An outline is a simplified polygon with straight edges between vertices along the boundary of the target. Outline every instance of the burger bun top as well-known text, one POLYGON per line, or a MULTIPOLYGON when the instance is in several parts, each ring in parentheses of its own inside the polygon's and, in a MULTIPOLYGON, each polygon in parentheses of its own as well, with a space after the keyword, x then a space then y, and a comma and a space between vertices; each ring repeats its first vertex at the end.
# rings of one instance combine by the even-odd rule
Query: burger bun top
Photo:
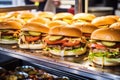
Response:
POLYGON ((74 22, 73 27, 75 27, 79 29, 84 33, 91 33, 95 30, 98 29, 98 28, 90 23, 75 23, 74 22))
POLYGON ((65 26, 69 24, 63 21, 58 21, 60 20, 56 21, 58 20, 55 21, 50 21, 52 22, 48 23, 48 27, 52 28, 50 27, 61 26, 65 26))
POLYGON ((99 26, 110 25, 116 22, 117 21, 113 18, 108 16, 104 16, 100 17, 97 17, 94 19, 93 20, 91 23, 96 26, 99 26))
POLYGON ((21 29, 22 26, 19 22, 15 21, 3 21, 5 22, 0 22, 0 29, 21 29))
POLYGON ((48 33, 49 29, 48 27, 42 24, 34 22, 30 22, 32 23, 27 23, 23 26, 21 30, 24 31, 33 31, 45 33, 48 33))
POLYGON ((73 27, 68 27, 62 26, 64 27, 58 26, 58 27, 54 27, 50 28, 49 33, 51 35, 60 35, 64 36, 77 37, 81 37, 82 36, 82 32, 80 31, 81 30, 73 27))
POLYGON ((53 18, 53 20, 57 20, 66 19, 71 19, 72 21, 73 15, 73 14, 65 12, 61 12, 63 13, 57 13, 53 18))
POLYGON ((111 24, 109 28, 120 29, 120 22, 115 22, 117 23, 113 23, 112 26, 111 24))
POLYGON ((77 13, 79 14, 75 14, 73 18, 73 20, 85 20, 90 22, 95 18, 97 17, 93 14, 83 13, 77 13))
POLYGON ((120 36, 119 38, 120 34, 120 30, 108 28, 100 28, 102 29, 98 29, 94 31, 91 35, 91 39, 98 40, 112 41, 120 42, 120 36))

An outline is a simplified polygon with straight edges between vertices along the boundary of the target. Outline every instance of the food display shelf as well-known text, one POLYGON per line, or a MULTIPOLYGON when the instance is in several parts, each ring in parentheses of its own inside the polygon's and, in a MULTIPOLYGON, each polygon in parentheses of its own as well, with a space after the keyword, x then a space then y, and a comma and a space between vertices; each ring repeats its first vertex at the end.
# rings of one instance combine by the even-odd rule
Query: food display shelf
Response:
POLYGON ((105 67, 97 66, 93 66, 89 60, 85 60, 86 57, 87 59, 87 53, 83 55, 76 57, 70 56, 72 57, 62 57, 51 55, 49 52, 41 50, 27 50, 19 49, 17 45, 17 48, 13 48, 11 47, 15 45, 0 45, 0 54, 4 54, 5 55, 14 57, 22 60, 27 61, 43 68, 44 68, 49 71, 52 71, 52 73, 58 74, 60 75, 67 76, 73 79, 73 80, 86 79, 91 79, 108 80, 120 80, 120 66, 112 67, 105 67))
POLYGON ((24 5, 22 6, 10 6, 4 7, 0 7, 0 12, 8 12, 15 11, 28 10, 37 9, 38 7, 34 5, 24 5))

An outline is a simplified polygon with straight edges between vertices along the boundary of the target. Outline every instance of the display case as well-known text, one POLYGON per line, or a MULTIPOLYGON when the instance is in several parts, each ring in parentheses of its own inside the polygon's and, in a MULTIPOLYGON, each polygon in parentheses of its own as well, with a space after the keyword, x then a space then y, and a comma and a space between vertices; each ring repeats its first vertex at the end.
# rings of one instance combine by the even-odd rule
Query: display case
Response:
MULTIPOLYGON (((76 56, 62 57, 53 55, 46 51, 42 50, 33 50, 27 49, 29 50, 20 49, 17 44, 15 45, 6 45, 0 44, 0 55, 4 55, 13 57, 19 59, 23 61, 34 65, 54 75, 59 76, 66 76, 70 78, 72 80, 89 80, 93 79, 98 80, 120 80, 120 66, 110 67, 105 67, 97 66, 93 65, 90 61, 86 59, 88 56, 88 52, 86 52, 86 54, 80 56, 74 57, 76 56)), ((32 6, 32 8, 29 6, 23 6, 21 7, 17 6, 19 7, 5 8, 1 8, 0 11, 1 12, 3 11, 4 12, 20 10, 28 10, 29 7, 31 9, 36 8, 36 6, 32 6)))
POLYGON ((85 79, 96 79, 105 80, 103 79, 108 80, 106 79, 110 80, 114 79, 115 80, 119 80, 120 78, 120 68, 119 68, 120 66, 114 67, 103 67, 103 68, 99 66, 91 66, 90 62, 86 60, 83 59, 86 57, 87 57, 87 53, 84 55, 77 57, 61 57, 52 55, 45 51, 39 50, 24 50, 20 49, 17 47, 16 49, 12 49, 12 45, 8 46, 9 45, 0 45, 0 54, 1 54, 14 57, 31 63, 42 68, 42 69, 46 70, 51 73, 63 76, 67 76, 74 80, 85 79))

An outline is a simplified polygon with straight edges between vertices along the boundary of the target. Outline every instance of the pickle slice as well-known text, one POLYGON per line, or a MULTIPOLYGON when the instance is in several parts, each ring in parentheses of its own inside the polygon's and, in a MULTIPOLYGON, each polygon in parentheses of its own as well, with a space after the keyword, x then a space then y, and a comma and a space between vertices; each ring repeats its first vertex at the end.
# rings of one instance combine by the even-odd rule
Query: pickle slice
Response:
POLYGON ((49 39, 51 41, 55 41, 60 39, 64 36, 50 36, 49 39))
POLYGON ((102 41, 102 44, 106 46, 111 47, 117 44, 114 42, 112 42, 102 41))
POLYGON ((42 33, 38 32, 35 32, 29 31, 29 34, 33 36, 38 36, 42 33))

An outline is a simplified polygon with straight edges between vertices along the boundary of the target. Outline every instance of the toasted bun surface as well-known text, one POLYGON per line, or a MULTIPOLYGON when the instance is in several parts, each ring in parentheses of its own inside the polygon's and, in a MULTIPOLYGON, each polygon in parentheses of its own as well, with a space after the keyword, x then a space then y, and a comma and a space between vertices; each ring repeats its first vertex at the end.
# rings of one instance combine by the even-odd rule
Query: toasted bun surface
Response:
POLYGON ((75 27, 79 29, 84 33, 92 33, 94 30, 99 29, 90 23, 75 23, 74 22, 73 27, 75 27))
POLYGON ((12 17, 17 18, 20 13, 19 11, 14 11, 16 12, 12 12, 6 13, 8 14, 4 17, 7 18, 14 18, 12 17))
POLYGON ((19 44, 19 47, 22 49, 41 49, 45 48, 45 44, 19 44))
POLYGON ((21 19, 15 18, 7 18, 2 21, 15 21, 22 24, 22 25, 26 23, 21 19))
POLYGON ((45 18, 33 18, 27 21, 30 22, 38 22, 36 23, 46 24, 47 23, 45 18))
POLYGON ((92 24, 96 26, 98 26, 109 25, 115 23, 116 21, 114 18, 105 16, 101 16, 103 17, 98 17, 94 19, 93 18, 92 24))
POLYGON ((67 13, 63 12, 65 13, 57 13, 53 18, 53 20, 57 20, 66 19, 71 19, 72 21, 73 15, 74 14, 69 13, 65 12, 67 13))
POLYGON ((55 14, 51 12, 38 12, 37 16, 39 17, 48 18, 52 19, 55 14))
POLYGON ((18 17, 19 18, 23 19, 28 18, 32 18, 36 16, 32 13, 30 12, 23 12, 19 14, 18 17))
POLYGON ((103 57, 94 57, 92 61, 93 61, 93 63, 98 64, 98 65, 103 65, 103 66, 116 66, 116 65, 120 65, 120 63, 114 61, 112 62, 112 61, 108 61, 108 58, 105 58, 103 59, 103 57), (103 63, 105 63, 103 64, 103 63), (104 62, 103 62, 104 61, 104 62))
POLYGON ((107 28, 102 28, 104 29, 98 29, 94 31, 91 35, 91 39, 100 40, 111 41, 115 41, 120 42, 120 36, 119 38, 120 34, 120 30, 107 28))
POLYGON ((68 25, 66 22, 62 21, 50 21, 52 22, 48 23, 48 27, 51 27, 49 28, 59 26, 64 26, 68 25))
POLYGON ((52 27, 49 32, 50 35, 61 35, 66 36, 77 37, 81 37, 82 35, 81 31, 79 29, 71 27, 63 27, 59 26, 57 27, 52 27))
POLYGON ((120 29, 120 22, 115 22, 117 23, 113 23, 110 27, 110 28, 119 29, 120 29))
POLYGON ((77 20, 81 19, 82 20, 86 20, 91 22, 96 16, 92 14, 84 13, 79 13, 75 15, 74 14, 73 20, 77 20))
POLYGON ((5 22, 0 22, 0 29, 21 29, 22 25, 18 22, 14 21, 7 21, 5 22))
POLYGON ((116 15, 109 15, 106 17, 110 17, 116 20, 117 21, 118 21, 120 17, 116 15))
POLYGON ((48 33, 49 29, 49 28, 44 25, 39 23, 31 22, 32 23, 27 23, 23 26, 21 30, 24 31, 33 31, 45 33, 48 33))

